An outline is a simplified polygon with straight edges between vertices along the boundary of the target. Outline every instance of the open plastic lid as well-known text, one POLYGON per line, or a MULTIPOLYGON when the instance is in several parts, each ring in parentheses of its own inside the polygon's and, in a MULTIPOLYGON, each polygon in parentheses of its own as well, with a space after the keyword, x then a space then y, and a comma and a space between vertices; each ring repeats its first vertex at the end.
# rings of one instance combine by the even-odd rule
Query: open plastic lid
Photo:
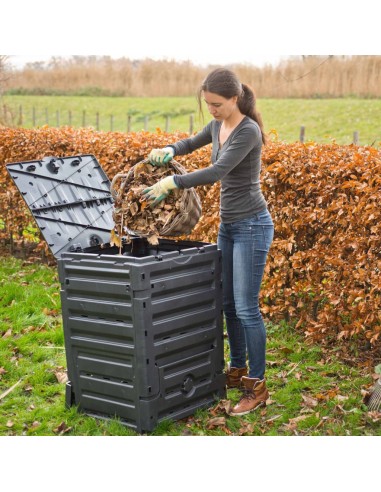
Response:
POLYGON ((63 252, 83 251, 87 248, 109 242, 110 238, 110 232, 114 225, 112 216, 113 202, 110 190, 110 181, 93 155, 79 155, 68 157, 46 157, 41 160, 13 163, 6 165, 8 171, 34 217, 40 230, 55 258, 60 257, 63 252))

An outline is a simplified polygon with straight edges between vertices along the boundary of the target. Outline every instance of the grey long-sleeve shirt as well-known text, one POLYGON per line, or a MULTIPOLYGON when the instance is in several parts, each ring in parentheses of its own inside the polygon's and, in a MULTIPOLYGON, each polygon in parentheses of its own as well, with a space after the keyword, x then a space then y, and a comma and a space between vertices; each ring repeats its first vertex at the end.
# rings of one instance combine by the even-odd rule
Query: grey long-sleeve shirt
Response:
POLYGON ((192 172, 185 175, 175 175, 175 184, 181 188, 189 188, 214 183, 221 180, 220 214, 222 222, 229 223, 249 217, 266 208, 267 204, 261 190, 260 181, 262 137, 260 129, 256 122, 246 116, 233 131, 220 149, 219 134, 221 122, 213 120, 197 134, 193 136, 170 145, 174 150, 176 155, 183 155, 188 154, 205 145, 212 143, 212 166, 192 172))

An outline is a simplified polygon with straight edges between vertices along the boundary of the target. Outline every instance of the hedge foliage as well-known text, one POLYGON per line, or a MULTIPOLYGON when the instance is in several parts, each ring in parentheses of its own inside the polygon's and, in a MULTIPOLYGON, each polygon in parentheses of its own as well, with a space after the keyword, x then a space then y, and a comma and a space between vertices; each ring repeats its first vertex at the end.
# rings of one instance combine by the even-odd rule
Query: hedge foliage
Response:
MULTIPOLYGON (((335 144, 298 143, 288 144, 274 140, 263 149, 262 187, 275 223, 275 237, 269 255, 261 296, 262 311, 267 318, 276 322, 282 319, 296 322, 296 326, 314 340, 337 340, 349 338, 375 346, 380 342, 381 322, 381 152, 374 147, 342 146, 335 144)), ((44 127, 32 130, 8 128, 0 128, 0 238, 5 242, 12 235, 14 240, 21 240, 26 228, 32 221, 28 210, 5 169, 5 163, 41 159, 46 156, 95 155, 110 179, 117 173, 127 171, 131 166, 147 157, 151 148, 161 147, 187 135, 183 133, 145 132, 133 133, 99 132, 92 129, 53 128, 44 127)), ((213 185, 196 188, 203 203, 203 216, 188 239, 216 242, 219 219, 219 182, 213 185)), ((190 155, 175 158, 189 171, 210 165, 210 147, 205 147, 190 155)), ((39 247, 45 248, 46 244, 42 239, 39 247)))

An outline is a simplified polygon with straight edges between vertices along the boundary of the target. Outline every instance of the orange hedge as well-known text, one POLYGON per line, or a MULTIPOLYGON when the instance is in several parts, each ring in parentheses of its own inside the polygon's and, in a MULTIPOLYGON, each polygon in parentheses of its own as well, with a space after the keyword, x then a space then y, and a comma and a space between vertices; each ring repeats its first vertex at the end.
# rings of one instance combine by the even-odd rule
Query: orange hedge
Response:
MULTIPOLYGON (((264 148, 262 178, 263 190, 275 223, 275 237, 270 253, 262 290, 262 310, 268 319, 276 321, 285 319, 297 322, 297 327, 314 340, 350 338, 360 341, 368 341, 374 346, 378 343, 381 329, 381 216, 379 204, 381 197, 381 152, 373 147, 341 146, 334 143, 328 145, 295 143, 291 144, 275 141, 264 148)), ((117 172, 125 171, 148 155, 151 148, 163 146, 177 139, 185 137, 185 133, 168 134, 160 131, 132 133, 98 132, 91 129, 53 128, 43 127, 35 130, 0 128, 0 215, 5 227, 0 228, 0 237, 7 241, 11 233, 14 239, 20 240, 24 229, 31 221, 30 214, 7 174, 4 164, 12 162, 40 159, 46 156, 66 156, 80 154, 94 154, 111 180, 117 172)), ((203 204, 204 214, 189 239, 216 242, 219 219, 219 184, 197 188, 203 204)), ((190 171, 210 164, 210 151, 209 147, 198 150, 191 155, 176 158, 190 171)))

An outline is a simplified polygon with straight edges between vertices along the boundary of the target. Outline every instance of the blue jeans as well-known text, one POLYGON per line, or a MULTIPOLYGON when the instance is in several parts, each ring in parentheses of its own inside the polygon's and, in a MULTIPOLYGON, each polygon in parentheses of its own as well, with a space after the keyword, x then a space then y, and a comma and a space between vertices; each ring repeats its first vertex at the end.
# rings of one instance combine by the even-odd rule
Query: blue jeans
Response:
POLYGON ((274 234, 274 226, 270 213, 266 209, 251 217, 232 223, 221 223, 219 228, 217 244, 222 253, 223 308, 226 322, 230 351, 231 367, 242 368, 246 366, 246 355, 248 356, 249 366, 249 377, 263 379, 265 374, 266 356, 266 331, 259 307, 259 293, 267 257, 274 234))

